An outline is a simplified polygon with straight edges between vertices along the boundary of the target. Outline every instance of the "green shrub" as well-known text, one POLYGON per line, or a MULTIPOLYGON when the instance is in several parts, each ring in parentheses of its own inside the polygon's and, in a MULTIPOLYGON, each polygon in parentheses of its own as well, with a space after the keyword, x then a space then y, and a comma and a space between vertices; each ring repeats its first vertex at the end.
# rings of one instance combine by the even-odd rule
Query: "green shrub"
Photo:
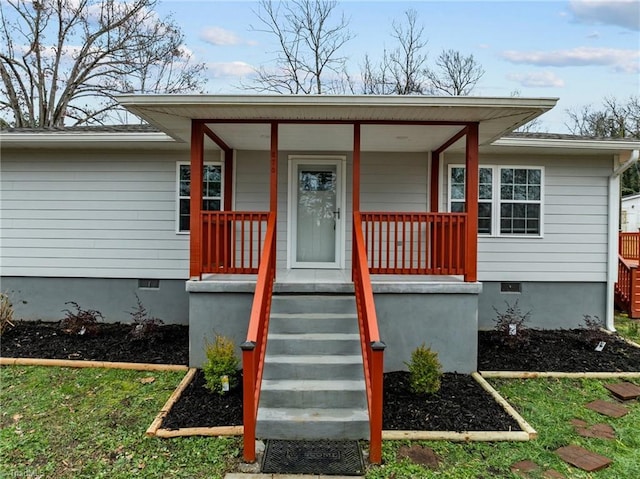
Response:
POLYGON ((236 387, 238 382, 237 373, 239 365, 239 361, 235 354, 235 344, 233 340, 220 335, 216 335, 213 343, 207 343, 205 347, 206 356, 207 360, 203 368, 207 388, 212 391, 222 395, 224 392, 222 382, 222 377, 227 375, 230 390, 236 387))
POLYGON ((405 363, 408 367, 410 375, 410 382, 412 391, 416 394, 429 394, 437 392, 440 388, 441 383, 442 369, 441 365, 438 359, 438 354, 425 346, 424 342, 420 347, 416 348, 412 353, 411 360, 409 363, 405 363))
POLYGON ((0 293, 0 334, 2 334, 8 327, 13 326, 13 321, 12 323, 14 312, 13 307, 8 295, 4 293, 0 293))

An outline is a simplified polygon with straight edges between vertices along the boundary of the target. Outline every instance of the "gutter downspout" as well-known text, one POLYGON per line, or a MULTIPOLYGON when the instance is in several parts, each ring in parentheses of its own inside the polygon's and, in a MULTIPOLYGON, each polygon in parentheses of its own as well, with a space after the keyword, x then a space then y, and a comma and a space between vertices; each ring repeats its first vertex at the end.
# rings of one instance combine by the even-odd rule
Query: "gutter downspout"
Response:
POLYGON ((606 313, 605 326, 607 330, 615 332, 614 317, 614 286, 617 281, 618 245, 620 206, 620 176, 640 159, 640 150, 636 149, 631 151, 629 158, 623 164, 616 166, 619 157, 616 155, 614 162, 614 172, 609 176, 608 189, 608 216, 609 220, 608 239, 608 259, 607 278, 606 313))

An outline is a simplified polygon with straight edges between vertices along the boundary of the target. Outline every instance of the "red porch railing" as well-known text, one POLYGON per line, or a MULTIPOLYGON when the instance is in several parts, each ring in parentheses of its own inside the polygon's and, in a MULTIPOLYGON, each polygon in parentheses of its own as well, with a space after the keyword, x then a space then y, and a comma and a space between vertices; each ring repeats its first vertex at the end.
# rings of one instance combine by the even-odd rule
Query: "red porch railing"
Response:
POLYGON ((229 274, 254 274, 258 273, 261 257, 263 243, 267 227, 268 212, 208 211, 204 211, 200 214, 202 218, 202 274, 210 273, 229 274))
POLYGON ((407 213, 361 212, 365 248, 371 274, 420 274, 465 275, 466 213, 407 213))
POLYGON ((275 273, 276 256, 275 251, 275 235, 276 225, 274 213, 269 213, 261 260, 258 273, 258 278, 254 296, 246 341, 241 345, 242 353, 243 377, 243 410, 244 442, 243 455, 246 462, 254 462, 256 457, 255 444, 255 435, 258 405, 259 401, 267 339, 268 326, 275 273))
POLYGON ((638 261, 640 258, 640 233, 636 232, 619 232, 619 254, 624 258, 638 261))
POLYGON ((366 387, 368 402, 370 429, 370 462, 381 464, 383 391, 384 344, 380 339, 368 266, 364 238, 361 225, 362 219, 360 213, 354 212, 354 236, 353 277, 357 308, 366 387))

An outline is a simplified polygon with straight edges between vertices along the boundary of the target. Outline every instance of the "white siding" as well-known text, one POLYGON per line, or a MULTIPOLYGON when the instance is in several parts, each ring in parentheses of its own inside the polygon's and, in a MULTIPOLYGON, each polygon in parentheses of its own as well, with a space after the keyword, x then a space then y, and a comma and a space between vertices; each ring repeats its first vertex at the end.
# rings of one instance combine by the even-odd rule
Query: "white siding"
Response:
MULTIPOLYGON (((480 163, 488 165, 539 166, 544 167, 543 231, 545 235, 541 238, 479 237, 478 256, 478 276, 480 281, 562 281, 605 282, 607 272, 607 229, 608 177, 612 171, 612 158, 603 156, 536 156, 524 155, 481 155, 480 163)), ((446 157, 444 171, 446 177, 448 164, 464 164, 464 158, 451 155, 446 157)), ((442 199, 446 203, 447 182, 446 178, 442 199)))
POLYGON ((58 151, 3 151, 0 188, 2 211, 0 234, 2 276, 11 276, 137 278, 184 279, 188 277, 189 236, 176 234, 176 161, 188 161, 188 152, 117 151, 81 150, 58 151))

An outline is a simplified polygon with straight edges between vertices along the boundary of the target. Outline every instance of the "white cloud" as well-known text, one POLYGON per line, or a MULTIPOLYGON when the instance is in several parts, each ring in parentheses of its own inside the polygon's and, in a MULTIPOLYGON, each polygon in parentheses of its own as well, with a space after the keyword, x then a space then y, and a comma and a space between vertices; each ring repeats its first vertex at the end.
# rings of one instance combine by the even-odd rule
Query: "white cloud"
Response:
POLYGON ((551 87, 564 87, 565 83, 562 79, 556 76, 553 72, 543 71, 544 72, 516 73, 508 74, 506 79, 520 83, 523 87, 540 87, 544 88, 551 87))
POLYGON ((209 70, 214 78, 227 77, 242 77, 254 73, 255 69, 249 64, 239 61, 233 62, 222 62, 210 63, 207 65, 209 70))
POLYGON ((217 46, 253 45, 257 44, 256 42, 244 40, 233 32, 219 27, 209 27, 201 31, 199 38, 208 43, 217 46))
POLYGON ((635 73, 640 72, 640 54, 639 50, 585 47, 579 47, 574 49, 551 51, 537 51, 525 52, 512 50, 503 52, 502 57, 513 63, 559 67, 584 66, 612 66, 615 71, 623 73, 635 73))
POLYGON ((624 28, 637 31, 640 30, 640 2, 637 0, 571 0, 569 3, 569 8, 574 17, 577 22, 592 24, 608 24, 620 26, 624 28))

